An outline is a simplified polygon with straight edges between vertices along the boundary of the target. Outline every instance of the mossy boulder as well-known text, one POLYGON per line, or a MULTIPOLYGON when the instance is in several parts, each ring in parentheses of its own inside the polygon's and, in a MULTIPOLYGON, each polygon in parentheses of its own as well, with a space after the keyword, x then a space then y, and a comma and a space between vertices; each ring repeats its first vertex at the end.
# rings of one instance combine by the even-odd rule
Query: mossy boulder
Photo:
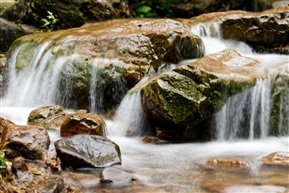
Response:
MULTIPOLYGON (((39 79, 36 81, 32 81, 26 94, 21 93, 17 88, 15 92, 20 92, 18 96, 29 95, 29 99, 23 101, 30 101, 34 105, 44 105, 41 101, 45 98, 51 104, 55 103, 68 108, 81 108, 108 112, 119 104, 125 93, 139 81, 143 76, 152 72, 164 63, 177 63, 185 59, 197 58, 204 56, 204 48, 202 40, 197 36, 193 35, 188 28, 178 21, 167 19, 142 19, 128 20, 124 19, 88 24, 82 27, 48 33, 34 34, 19 38, 12 44, 6 69, 8 69, 7 75, 12 72, 14 77, 18 77, 21 85, 22 80, 21 75, 25 73, 26 80, 31 75, 30 79, 39 79)), ((14 79, 10 81, 15 83, 18 81, 14 79)))
POLYGON ((249 58, 243 57, 233 50, 228 49, 218 53, 207 56, 194 62, 182 65, 161 74, 157 77, 150 80, 141 90, 143 108, 149 118, 153 123, 157 129, 157 135, 162 138, 173 140, 190 140, 197 139, 201 140, 210 136, 209 126, 199 126, 211 118, 215 113, 219 111, 226 102, 228 98, 241 92, 255 85, 257 79, 266 79, 266 71, 255 66, 258 62, 249 58))

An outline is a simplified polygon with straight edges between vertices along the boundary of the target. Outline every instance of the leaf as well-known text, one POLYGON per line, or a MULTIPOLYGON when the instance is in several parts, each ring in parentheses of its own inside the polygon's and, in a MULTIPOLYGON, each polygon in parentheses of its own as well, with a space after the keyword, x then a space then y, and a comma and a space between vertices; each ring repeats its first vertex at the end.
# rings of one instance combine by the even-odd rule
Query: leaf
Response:
POLYGON ((138 7, 136 10, 136 12, 141 13, 147 13, 151 11, 152 9, 150 6, 145 5, 138 7))

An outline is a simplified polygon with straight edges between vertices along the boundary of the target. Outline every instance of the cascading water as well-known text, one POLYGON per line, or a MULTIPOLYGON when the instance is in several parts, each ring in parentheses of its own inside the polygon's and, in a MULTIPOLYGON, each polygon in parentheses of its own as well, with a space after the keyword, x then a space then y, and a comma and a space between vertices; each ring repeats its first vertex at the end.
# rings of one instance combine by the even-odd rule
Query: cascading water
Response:
POLYGON ((268 137, 271 104, 270 87, 270 79, 262 81, 258 81, 255 87, 252 88, 230 98, 227 102, 223 107, 220 112, 216 113, 215 118, 214 124, 216 132, 216 138, 219 140, 233 140, 239 138, 246 138, 253 139, 258 137, 263 138, 268 137))
MULTIPOLYGON (((147 124, 142 113, 140 93, 136 92, 125 96, 114 117, 110 120, 106 120, 108 131, 108 137, 114 141, 120 146, 122 157, 122 169, 130 172, 136 175, 144 185, 140 191, 145 192, 198 192, 211 193, 204 187, 228 184, 251 184, 245 187, 248 192, 258 192, 262 187, 269 189, 273 192, 284 192, 286 188, 278 184, 286 183, 287 170, 277 171, 273 168, 266 170, 265 174, 259 172, 260 165, 259 160, 263 156, 276 151, 288 151, 288 137, 267 137, 270 130, 269 126, 271 102, 272 78, 257 81, 256 86, 230 98, 221 111, 216 114, 215 120, 217 133, 216 138, 220 140, 203 143, 192 143, 156 145, 142 143, 138 137, 124 137, 128 134, 138 135, 147 124), (251 167, 243 170, 213 170, 205 165, 207 160, 215 157, 241 159, 249 162, 251 167), (261 184, 271 180, 271 176, 277 177, 278 185, 270 186, 261 184), (235 140, 237 138, 246 138, 252 140, 235 140), (245 131, 241 136, 239 131, 245 131)), ((39 47, 33 58, 33 65, 22 73, 18 73, 14 64, 19 50, 15 50, 9 62, 10 70, 10 79, 7 96, 1 100, 0 116, 14 121, 18 124, 26 124, 27 117, 31 109, 26 107, 55 104, 55 98, 57 98, 57 90, 55 86, 60 72, 64 64, 73 62, 77 55, 65 56, 55 60, 56 66, 48 72, 41 63, 53 56, 47 49, 49 41, 39 47)), ((202 27, 192 29, 192 31, 201 36, 206 47, 206 54, 214 53, 227 48, 235 49, 242 54, 260 61, 261 65, 270 66, 288 63, 288 56, 274 55, 260 55, 253 53, 250 47, 243 43, 221 39, 217 25, 215 25, 214 37, 208 28, 202 27)), ((288 115, 289 111, 288 94, 280 97, 280 114, 279 119, 281 123, 278 127, 289 127, 288 115)), ((92 68, 90 79, 89 106, 91 112, 97 112, 96 105, 100 101, 96 101, 94 96, 98 94, 95 86, 99 84, 92 68)), ((98 59, 94 59, 92 67, 96 69, 99 65, 98 59)), ((240 189, 239 185, 227 190, 233 192, 240 189)), ((99 186, 89 192, 100 191, 99 186)), ((92 187, 89 178, 87 183, 87 187, 92 187)), ((86 183, 82 178, 80 183, 86 183)))
MULTIPOLYGON (((270 125, 272 102, 272 98, 271 94, 272 90, 272 81, 269 76, 266 80, 258 80, 256 86, 228 99, 226 103, 223 107, 220 112, 216 113, 212 126, 216 133, 216 140, 233 140, 243 138, 249 139, 251 140, 257 138, 267 138, 270 132, 270 125)), ((264 57, 264 55, 255 53, 253 51, 247 44, 235 41, 222 39, 218 24, 215 23, 208 27, 201 24, 193 28, 192 32, 200 36, 204 42, 206 50, 206 54, 210 54, 228 48, 232 48, 244 55, 259 61, 260 62, 259 66, 267 68, 274 66, 288 64, 288 57, 286 56, 270 54, 264 57), (272 58, 274 58, 274 63, 272 63, 272 58)), ((280 131, 286 126, 288 132, 284 132, 289 134, 289 122, 287 118, 289 110, 287 100, 288 94, 284 93, 281 97, 279 110, 282 115, 279 116, 280 122, 278 126, 280 131)))

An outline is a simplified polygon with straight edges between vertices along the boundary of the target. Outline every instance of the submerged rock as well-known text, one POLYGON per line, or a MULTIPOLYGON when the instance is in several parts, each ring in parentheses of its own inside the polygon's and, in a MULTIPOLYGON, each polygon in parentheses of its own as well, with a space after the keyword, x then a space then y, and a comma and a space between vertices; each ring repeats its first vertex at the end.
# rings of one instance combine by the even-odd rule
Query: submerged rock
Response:
POLYGON ((228 49, 218 53, 207 56, 194 62, 182 65, 163 73, 152 79, 141 89, 142 101, 142 106, 149 118, 157 128, 157 134, 159 138, 174 140, 189 140, 196 139, 201 140, 211 135, 207 125, 200 127, 199 124, 204 122, 212 117, 215 113, 219 111, 226 102, 229 97, 237 94, 255 85, 257 80, 266 78, 266 72, 260 68, 255 66, 258 62, 249 58, 243 57, 233 50, 228 49))
POLYGON ((6 149, 6 156, 10 158, 14 158, 20 156, 25 158, 34 160, 37 159, 41 159, 42 156, 48 149, 50 142, 49 136, 45 128, 41 126, 22 126, 14 124, 10 121, 2 120, 0 123, 3 129, 1 139, 0 149, 6 149))
POLYGON ((114 183, 111 185, 117 186, 121 186, 130 185, 138 180, 133 176, 133 175, 121 170, 114 168, 110 167, 106 167, 100 174, 100 182, 103 183, 114 183))
POLYGON ((262 163, 266 165, 270 165, 283 166, 289 166, 289 152, 275 152, 271 154, 263 157, 261 160, 262 163))
POLYGON ((78 134, 84 134, 97 135, 101 136, 106 137, 106 125, 104 121, 100 116, 92 114, 87 113, 85 114, 71 114, 67 116, 66 117, 62 124, 60 129, 60 133, 61 137, 69 137, 78 134))
POLYGON ((117 164, 121 164, 121 155, 120 150, 117 144, 106 138, 100 136, 94 135, 89 135, 76 135, 70 138, 61 139, 55 142, 55 146, 57 154, 61 160, 62 166, 65 167, 79 168, 86 167, 106 167, 117 164))
POLYGON ((45 127, 47 129, 55 129, 60 127, 63 121, 63 120, 67 114, 61 106, 55 105, 53 106, 46 106, 35 109, 34 110, 30 112, 28 119, 28 124, 31 125, 36 125, 45 127))
POLYGON ((243 168, 249 168, 250 166, 248 162, 242 160, 232 159, 222 159, 220 158, 216 159, 212 158, 207 160, 207 165, 210 166, 214 167, 228 169, 243 168))

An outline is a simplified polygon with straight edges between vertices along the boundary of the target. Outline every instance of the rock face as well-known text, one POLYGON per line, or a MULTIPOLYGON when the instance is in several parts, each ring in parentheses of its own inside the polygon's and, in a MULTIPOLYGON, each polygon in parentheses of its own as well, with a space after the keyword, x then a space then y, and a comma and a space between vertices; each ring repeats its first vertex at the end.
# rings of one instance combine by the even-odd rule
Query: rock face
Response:
POLYGON ((51 13, 58 18, 59 22, 56 23, 56 29, 65 29, 74 27, 78 27, 89 21, 96 21, 117 18, 121 18, 128 17, 129 13, 127 4, 123 1, 119 0, 95 0, 91 1, 87 0, 60 1, 54 0, 34 0, 28 2, 24 0, 20 0, 14 4, 4 10, 1 15, 5 19, 19 23, 23 23, 39 27, 43 25, 44 23, 42 19, 46 18, 48 14, 47 11, 53 12, 51 13))
POLYGON ((194 139, 201 139, 209 135, 206 130, 206 127, 199 129, 197 125, 211 118, 215 112, 219 111, 229 97, 238 93, 255 85, 257 79, 264 79, 266 76, 266 71, 253 66, 258 62, 245 57, 240 56, 236 51, 228 49, 215 54, 210 55, 191 63, 180 66, 161 74, 157 77, 150 80, 141 90, 143 108, 148 116, 154 123, 157 128, 157 134, 160 138, 167 139, 183 139, 187 138, 194 139))
POLYGON ((92 114, 86 113, 88 114, 71 114, 66 117, 61 126, 60 133, 61 137, 69 137, 78 134, 84 134, 97 135, 101 136, 106 137, 106 125, 104 121, 100 116, 92 114))
POLYGON ((197 17, 192 18, 192 20, 188 22, 192 25, 198 25, 200 24, 208 27, 209 28, 214 29, 213 24, 219 24, 220 26, 221 36, 226 39, 231 39, 245 42, 253 47, 258 52, 272 53, 289 54, 289 44, 289 10, 288 6, 269 10, 262 12, 231 11, 226 12, 210 13, 201 15, 197 17))
POLYGON ((47 129, 53 129, 60 128, 64 118, 67 114, 62 107, 58 106, 59 105, 56 105, 52 106, 46 106, 35 109, 34 110, 30 112, 28 119, 28 124, 31 125, 43 126, 44 127, 47 129))
POLYGON ((29 34, 29 32, 28 32, 21 27, 21 26, 7 20, 2 18, 0 18, 0 35, 1 33, 0 42, 0 52, 7 52, 10 46, 16 38, 29 34))
POLYGON ((121 157, 120 150, 117 144, 103 137, 94 135, 75 135, 74 137, 61 139, 55 142, 55 146, 58 157, 61 159, 62 166, 65 167, 69 166, 74 168, 89 167, 106 167, 117 164, 121 164, 121 157))
POLYGON ((1 137, 0 149, 6 149, 7 151, 6 156, 10 158, 14 158, 20 156, 25 158, 34 160, 35 159, 40 159, 42 156, 48 149, 50 142, 49 136, 47 132, 44 127, 40 126, 20 126, 13 123, 5 120, 1 120, 0 125, 1 123, 0 129, 2 126, 3 130, 1 137))
MULTIPOLYGON (((165 19, 145 19, 141 20, 116 20, 89 24, 79 28, 48 33, 37 34, 23 37, 14 42, 11 49, 16 49, 21 46, 19 53, 16 58, 16 70, 27 71, 33 66, 35 54, 38 54, 39 47, 43 46, 46 57, 41 58, 41 61, 36 61, 49 68, 53 68, 57 60, 63 66, 55 72, 57 81, 58 94, 50 97, 56 97, 55 102, 65 107, 74 108, 88 108, 88 104, 90 103, 91 108, 106 111, 118 105, 128 89, 134 86, 139 79, 164 63, 177 63, 184 59, 196 58, 204 56, 204 49, 203 44, 200 38, 192 34, 188 28, 184 27, 182 23, 173 20, 165 19), (98 93, 94 99, 90 96, 93 92, 98 93)), ((34 93, 39 97, 39 91, 43 90, 43 86, 34 93)), ((42 96, 47 97, 48 90, 42 96)), ((42 73, 48 73, 46 68, 42 68, 46 70, 42 73)), ((28 93, 32 97, 32 90, 28 93)))

